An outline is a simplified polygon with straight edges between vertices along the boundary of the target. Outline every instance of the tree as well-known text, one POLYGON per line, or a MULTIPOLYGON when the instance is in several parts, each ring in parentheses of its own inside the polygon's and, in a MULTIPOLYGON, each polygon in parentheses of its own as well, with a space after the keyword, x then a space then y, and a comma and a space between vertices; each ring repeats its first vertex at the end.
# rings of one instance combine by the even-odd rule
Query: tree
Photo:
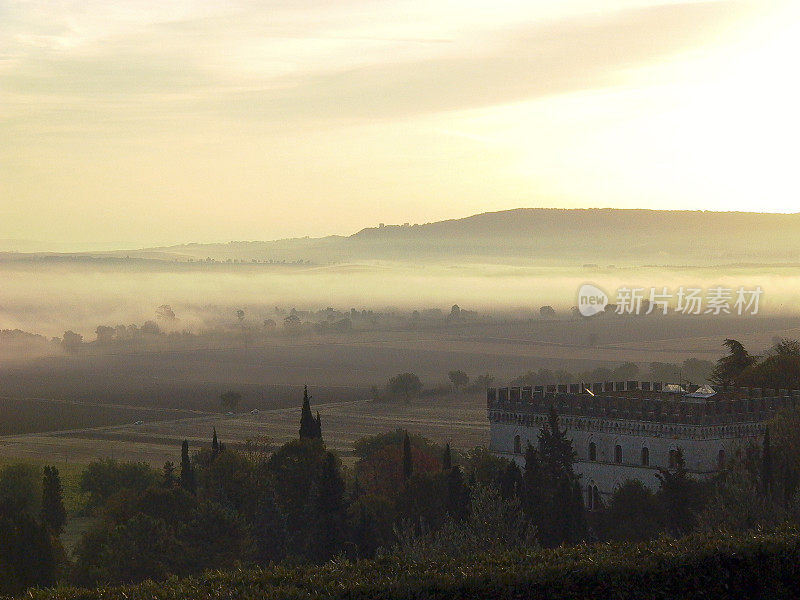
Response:
MULTIPOLYGON (((354 445, 355 454, 359 459, 355 466, 355 472, 360 484, 368 493, 392 497, 402 490, 406 480, 403 473, 403 449, 406 432, 402 430, 375 435, 359 439, 354 445)), ((442 450, 420 435, 409 434, 412 472, 416 474, 423 473, 433 474, 441 471, 442 450)))
POLYGON ((189 454, 189 447, 188 440, 184 440, 182 443, 181 452, 181 461, 179 479, 180 486, 189 493, 194 494, 196 493, 196 481, 194 469, 189 454))
POLYGON ((573 469, 575 454, 571 441, 566 436, 566 431, 559 428, 556 411, 551 407, 547 425, 541 429, 538 440, 538 451, 534 452, 530 445, 526 454, 523 507, 527 507, 529 518, 533 515, 541 543, 546 546, 556 546, 562 543, 577 543, 586 537, 586 524, 584 507, 578 479, 573 469))
POLYGON ((639 367, 634 363, 630 362, 626 362, 621 364, 612 370, 612 378, 617 381, 623 381, 634 380, 638 377, 639 371, 639 367))
POLYGON ((160 306, 156 309, 156 314, 157 318, 162 320, 166 322, 172 322, 176 320, 176 315, 170 305, 165 304, 160 306))
POLYGON ((310 544, 311 556, 318 561, 324 561, 333 557, 340 549, 344 540, 344 531, 342 526, 344 519, 344 483, 342 479, 336 457, 332 452, 326 452, 316 484, 316 493, 312 502, 313 512, 312 517, 315 521, 314 534, 310 544))
POLYGON ((760 360, 756 360, 742 371, 737 381, 741 385, 745 385, 776 389, 800 389, 800 342, 793 340, 779 339, 771 349, 767 355, 760 360))
POLYGON ((307 386, 304 386, 304 393, 301 413, 299 435, 301 439, 321 439, 321 422, 318 414, 316 420, 311 412, 310 403, 310 397, 308 394, 307 386))
POLYGON ((406 481, 411 477, 413 470, 413 465, 410 441, 407 430, 403 439, 403 454, 402 458, 403 476, 404 481, 406 481))
POLYGON ((163 481, 162 483, 163 487, 170 488, 174 486, 176 482, 175 477, 175 464, 171 461, 166 461, 164 465, 162 470, 163 474, 163 481))
POLYGON ((300 330, 302 323, 299 317, 295 314, 291 314, 284 318, 284 328, 288 331, 296 332, 300 330))
MULTIPOLYGON (((521 498, 523 490, 523 476, 518 465, 515 461, 511 460, 506 466, 499 479, 499 490, 503 499, 509 500, 515 497, 521 498)), ((529 464, 533 467, 533 459, 526 451, 526 468, 529 464)), ((534 510, 536 506, 532 505, 528 508, 534 510)), ((529 443, 528 448, 533 451, 532 447, 529 443)))
POLYGON ((446 473, 446 493, 445 508, 448 514, 454 519, 462 521, 467 519, 469 514, 469 488, 465 485, 460 467, 455 466, 446 473))
POLYGON ((221 447, 218 440, 217 433, 215 428, 213 428, 213 433, 211 447, 212 454, 211 457, 212 461, 218 456, 221 450, 221 447))
POLYGON ((697 521, 697 515, 704 503, 702 485, 690 479, 687 474, 682 451, 679 447, 676 452, 675 466, 673 470, 669 470, 659 467, 656 476, 660 482, 660 488, 656 495, 664 521, 665 528, 670 535, 679 536, 684 535, 695 528, 697 521))
POLYGON ((461 389, 466 388, 469 383, 469 378, 467 374, 462 370, 453 370, 448 373, 448 376, 454 390, 457 391, 461 389))
POLYGON ((609 534, 612 539, 635 542, 643 541, 651 539, 659 533, 660 528, 658 504, 653 493, 638 480, 626 480, 614 493, 611 498, 607 515, 609 526, 609 534))
POLYGON ((709 380, 714 368, 714 364, 707 360, 703 360, 695 358, 690 358, 683 361, 682 366, 682 372, 684 379, 696 384, 702 384, 709 380))
POLYGON ((476 391, 485 392, 487 388, 491 387, 492 383, 493 383, 495 378, 491 375, 487 373, 476 377, 473 381, 473 383, 467 388, 471 391, 476 391))
POLYGON ((22 463, 15 463, 0 468, 0 512, 11 515, 27 514, 34 518, 39 516, 41 510, 42 488, 42 477, 38 468, 30 464, 22 463))
POLYGON ((736 385, 739 378, 743 371, 756 362, 757 357, 750 355, 744 347, 739 341, 728 338, 722 344, 728 349, 729 354, 719 359, 711 374, 710 380, 715 384, 720 385, 736 385))
POLYGON ((396 511, 393 503, 383 496, 367 494, 359 497, 351 503, 347 509, 347 528, 350 533, 350 539, 356 548, 357 555, 361 558, 371 558, 379 548, 388 546, 394 540, 393 527, 396 517, 396 511))
POLYGON ((0 575, 0 595, 20 595, 28 588, 34 586, 41 587, 52 586, 55 582, 58 569, 58 558, 63 552, 58 545, 55 537, 48 531, 46 526, 37 522, 30 514, 10 514, 0 510, 0 575))
POLYGON ((450 444, 448 441, 445 446, 445 449, 443 453, 442 466, 442 471, 449 471, 452 466, 452 458, 451 453, 450 444))
POLYGON ((41 520, 50 530, 54 535, 60 535, 66 521, 66 512, 63 501, 63 490, 58 469, 53 466, 45 466, 43 470, 42 493, 41 520))
POLYGON ((123 490, 131 490, 138 493, 157 483, 159 474, 147 464, 139 462, 121 462, 111 459, 102 459, 90 463, 82 473, 80 478, 79 487, 80 491, 87 495, 87 508, 96 508, 104 505, 109 497, 123 490))
POLYGON ((552 306, 547 305, 540 307, 539 312, 542 318, 554 318, 556 315, 556 313, 552 306))
POLYGON ((104 325, 99 325, 95 331, 98 343, 103 344, 108 343, 112 341, 116 330, 112 327, 104 325))
POLYGON ((318 477, 322 469, 322 464, 326 457, 325 449, 320 439, 300 438, 285 444, 270 457, 266 466, 266 477, 270 482, 275 504, 283 518, 285 525, 287 553, 305 552, 314 522, 309 519, 308 505, 312 500, 318 477))
POLYGON ((220 396, 220 403, 223 411, 228 412, 233 412, 237 409, 242 397, 240 393, 233 391, 227 391, 220 396))
POLYGON ((760 480, 761 492, 766 496, 770 496, 772 491, 772 452, 770 444, 769 427, 766 427, 762 449, 760 476, 760 480))
POLYGON ((61 343, 64 350, 68 352, 74 352, 80 349, 82 345, 83 341, 83 336, 68 329, 63 335, 61 343))
POLYGON ((418 376, 409 372, 403 372, 389 379, 388 386, 389 390, 394 394, 403 396, 406 402, 409 403, 411 398, 419 395, 423 386, 418 376))

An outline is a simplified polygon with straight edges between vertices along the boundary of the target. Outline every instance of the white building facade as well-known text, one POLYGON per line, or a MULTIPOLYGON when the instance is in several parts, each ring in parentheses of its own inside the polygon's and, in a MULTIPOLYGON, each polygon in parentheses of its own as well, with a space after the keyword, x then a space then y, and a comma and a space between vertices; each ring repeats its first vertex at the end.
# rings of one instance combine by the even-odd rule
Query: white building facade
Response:
POLYGON ((490 388, 487 393, 487 407, 491 433, 490 450, 496 455, 513 460, 524 468, 524 455, 528 442, 536 447, 541 428, 547 425, 551 406, 556 411, 560 428, 565 429, 577 455, 574 468, 580 479, 586 505, 590 509, 606 504, 615 490, 628 479, 636 479, 655 491, 659 485, 658 468, 674 468, 678 450, 682 451, 687 472, 695 478, 707 478, 723 467, 727 459, 750 446, 761 447, 767 420, 783 407, 798 405, 800 392, 719 388, 711 394, 667 393, 662 385, 645 382, 623 382, 602 384, 511 388, 490 388))

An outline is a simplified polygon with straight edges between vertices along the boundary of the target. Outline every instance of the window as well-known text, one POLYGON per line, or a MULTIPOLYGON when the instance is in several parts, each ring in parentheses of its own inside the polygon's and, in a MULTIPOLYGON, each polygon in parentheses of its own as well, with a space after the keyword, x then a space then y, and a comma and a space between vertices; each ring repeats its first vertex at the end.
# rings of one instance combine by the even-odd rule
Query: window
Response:
POLYGON ((616 463, 622 463, 623 459, 622 458, 622 449, 620 445, 616 445, 614 451, 614 459, 616 463))
POLYGON ((594 442, 590 442, 589 447, 589 460, 594 461, 596 461, 596 445, 594 442))
POLYGON ((516 454, 520 454, 521 452, 521 442, 520 437, 518 434, 514 439, 514 453, 516 454))
POLYGON ((649 466, 649 450, 647 447, 643 447, 641 451, 641 462, 642 466, 649 466))
POLYGON ((720 470, 725 468, 725 453, 724 449, 720 449, 718 455, 718 469, 721 469, 720 470))

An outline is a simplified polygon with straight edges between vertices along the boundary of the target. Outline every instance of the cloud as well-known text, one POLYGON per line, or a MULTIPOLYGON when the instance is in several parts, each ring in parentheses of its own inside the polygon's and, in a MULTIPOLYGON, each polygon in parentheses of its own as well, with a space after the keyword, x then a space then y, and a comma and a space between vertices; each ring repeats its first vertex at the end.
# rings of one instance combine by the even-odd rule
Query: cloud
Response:
POLYGON ((728 1, 662 5, 614 11, 594 16, 534 21, 510 28, 446 37, 370 35, 381 29, 364 25, 363 35, 334 27, 322 17, 323 26, 305 23, 313 18, 312 3, 279 15, 259 36, 257 25, 264 21, 263 11, 246 20, 253 6, 243 6, 240 13, 180 19, 187 10, 167 14, 155 23, 116 26, 112 38, 98 41, 95 25, 81 29, 91 42, 75 51, 32 52, 0 77, 8 93, 32 96, 45 103, 50 96, 60 104, 122 99, 153 104, 153 111, 205 111, 220 116, 271 122, 337 119, 389 119, 502 104, 619 84, 629 70, 664 61, 710 41, 719 32, 742 16, 745 7, 728 1), (243 51, 248 59, 242 69, 236 69, 235 57, 243 51))

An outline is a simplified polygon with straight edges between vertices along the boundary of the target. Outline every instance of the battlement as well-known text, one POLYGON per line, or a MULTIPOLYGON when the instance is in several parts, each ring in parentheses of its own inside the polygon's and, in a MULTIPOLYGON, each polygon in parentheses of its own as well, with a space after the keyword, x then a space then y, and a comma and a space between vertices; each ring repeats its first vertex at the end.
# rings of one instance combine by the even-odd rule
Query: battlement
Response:
POLYGON ((800 390, 763 390, 756 388, 736 388, 714 387, 714 395, 702 394, 691 397, 692 392, 674 391, 675 387, 657 382, 606 382, 589 384, 564 384, 556 386, 536 386, 491 388, 487 389, 487 406, 490 421, 506 421, 509 413, 523 414, 546 414, 552 406, 560 416, 597 417, 607 419, 698 425, 717 425, 760 422, 770 418, 780 409, 800 405, 800 390))

